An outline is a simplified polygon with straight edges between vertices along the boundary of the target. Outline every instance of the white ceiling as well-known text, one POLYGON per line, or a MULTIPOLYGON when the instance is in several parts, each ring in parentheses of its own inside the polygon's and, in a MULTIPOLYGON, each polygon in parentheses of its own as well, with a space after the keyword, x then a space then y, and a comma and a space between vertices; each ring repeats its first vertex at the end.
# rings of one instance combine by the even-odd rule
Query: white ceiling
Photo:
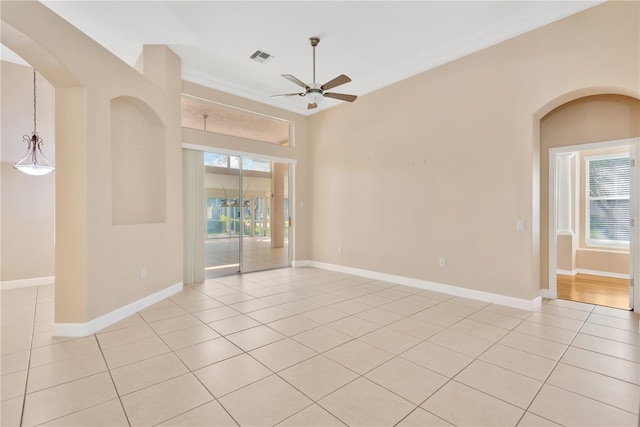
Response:
POLYGON ((303 98, 268 98, 274 94, 297 92, 299 87, 281 77, 281 74, 292 74, 307 83, 312 83, 312 52, 308 38, 319 36, 321 41, 317 48, 317 81, 323 83, 343 73, 354 80, 331 91, 362 95, 473 52, 505 40, 598 4, 603 1, 278 1, 48 1, 44 4, 129 64, 134 65, 144 44, 167 44, 182 58, 182 79, 303 114, 313 113, 338 104, 337 100, 325 99, 318 109, 308 111, 303 98), (258 48, 277 57, 262 65, 248 58, 258 48))

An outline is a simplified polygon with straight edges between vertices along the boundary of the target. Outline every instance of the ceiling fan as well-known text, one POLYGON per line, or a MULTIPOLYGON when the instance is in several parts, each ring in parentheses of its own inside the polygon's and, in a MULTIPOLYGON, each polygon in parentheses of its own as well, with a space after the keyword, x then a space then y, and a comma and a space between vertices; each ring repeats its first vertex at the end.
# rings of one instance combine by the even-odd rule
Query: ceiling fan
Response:
POLYGON ((298 96, 305 97, 308 103, 307 109, 312 109, 316 108, 318 103, 325 97, 337 99, 345 101, 352 102, 356 100, 357 96, 353 95, 339 93, 325 92, 325 91, 352 81, 349 77, 343 74, 338 76, 322 85, 316 84, 315 49, 320 40, 318 37, 311 37, 310 42, 313 49, 313 84, 310 86, 300 80, 292 75, 283 73, 282 77, 304 88, 305 93, 293 93, 277 95, 273 95, 270 97, 279 97, 298 96))

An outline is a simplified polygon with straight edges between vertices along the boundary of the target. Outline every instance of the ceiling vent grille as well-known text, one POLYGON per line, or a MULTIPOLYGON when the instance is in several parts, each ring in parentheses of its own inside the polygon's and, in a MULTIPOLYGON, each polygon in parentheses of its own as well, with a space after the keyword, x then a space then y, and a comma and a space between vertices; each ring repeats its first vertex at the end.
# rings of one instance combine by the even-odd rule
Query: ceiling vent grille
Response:
POLYGON ((276 57, 266 52, 258 50, 256 50, 250 57, 250 59, 252 59, 257 62, 262 63, 266 63, 270 61, 276 57))

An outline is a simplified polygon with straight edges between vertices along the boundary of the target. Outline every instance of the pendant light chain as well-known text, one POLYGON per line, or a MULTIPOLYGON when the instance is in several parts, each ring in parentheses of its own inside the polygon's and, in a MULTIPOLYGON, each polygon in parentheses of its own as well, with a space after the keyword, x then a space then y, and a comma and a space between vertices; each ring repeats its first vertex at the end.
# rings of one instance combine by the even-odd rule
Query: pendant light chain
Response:
POLYGON ((34 134, 37 133, 37 123, 36 118, 37 106, 36 99, 37 101, 36 82, 36 72, 34 68, 33 75, 33 96, 34 102, 33 100, 34 116, 34 134))

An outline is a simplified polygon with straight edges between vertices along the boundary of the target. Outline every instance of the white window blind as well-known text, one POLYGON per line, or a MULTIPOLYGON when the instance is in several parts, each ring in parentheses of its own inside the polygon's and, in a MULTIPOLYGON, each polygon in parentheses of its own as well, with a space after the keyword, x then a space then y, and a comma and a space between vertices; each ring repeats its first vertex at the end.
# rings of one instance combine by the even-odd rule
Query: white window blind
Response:
POLYGON ((613 155, 586 157, 586 166, 586 243, 591 246, 628 247, 630 236, 630 160, 627 153, 613 155))

